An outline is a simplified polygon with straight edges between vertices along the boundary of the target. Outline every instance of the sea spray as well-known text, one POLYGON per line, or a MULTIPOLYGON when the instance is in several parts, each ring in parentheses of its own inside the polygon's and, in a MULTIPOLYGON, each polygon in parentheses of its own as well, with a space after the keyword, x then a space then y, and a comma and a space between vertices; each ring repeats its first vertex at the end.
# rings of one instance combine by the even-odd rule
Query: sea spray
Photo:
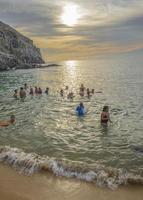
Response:
POLYGON ((97 185, 101 187, 105 187, 105 186, 111 189, 116 189, 119 185, 132 184, 143 184, 143 177, 137 176, 135 176, 129 173, 125 170, 119 169, 114 169, 110 167, 105 167, 102 165, 97 164, 91 165, 80 162, 75 162, 64 160, 59 160, 52 158, 47 157, 49 156, 40 156, 34 153, 26 153, 21 150, 22 149, 7 147, 9 146, 4 146, 6 147, 0 147, 0 162, 6 163, 12 166, 20 172, 26 175, 31 175, 38 172, 43 171, 48 171, 53 173, 57 176, 69 177, 70 178, 75 178, 89 182, 95 183, 97 185))

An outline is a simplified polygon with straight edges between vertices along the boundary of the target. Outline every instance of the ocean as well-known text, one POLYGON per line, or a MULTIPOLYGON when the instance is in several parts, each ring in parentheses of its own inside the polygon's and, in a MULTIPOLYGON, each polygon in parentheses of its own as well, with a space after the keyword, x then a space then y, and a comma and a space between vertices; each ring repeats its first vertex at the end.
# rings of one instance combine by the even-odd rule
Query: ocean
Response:
POLYGON ((39 69, 17 70, 13 70, 0 73, 0 120, 8 119, 11 114, 16 115, 16 124, 8 127, 0 129, 0 161, 11 165, 25 175, 29 175, 43 170, 51 172, 58 176, 72 177, 94 183, 99 186, 105 186, 115 190, 119 185, 140 183, 143 184, 143 122, 143 94, 142 90, 143 82, 143 75, 142 58, 134 55, 127 56, 103 58, 99 58, 95 60, 75 61, 77 60, 60 62, 60 66, 39 69), (36 86, 41 87, 43 91, 49 86, 49 96, 44 93, 39 96, 30 96, 27 90, 27 98, 23 101, 13 99, 13 90, 21 88, 26 82, 30 88, 36 86), (106 128, 101 126, 100 121, 100 115, 104 105, 108 105, 111 119, 113 122, 106 128), (86 88, 95 89, 94 95, 90 98, 79 96, 79 86, 83 83, 86 88), (84 117, 77 117, 75 110, 79 102, 83 102, 87 112, 84 117), (67 99, 67 91, 64 89, 64 97, 60 96, 59 91, 69 85, 69 91, 73 91, 75 95, 73 102, 67 99))

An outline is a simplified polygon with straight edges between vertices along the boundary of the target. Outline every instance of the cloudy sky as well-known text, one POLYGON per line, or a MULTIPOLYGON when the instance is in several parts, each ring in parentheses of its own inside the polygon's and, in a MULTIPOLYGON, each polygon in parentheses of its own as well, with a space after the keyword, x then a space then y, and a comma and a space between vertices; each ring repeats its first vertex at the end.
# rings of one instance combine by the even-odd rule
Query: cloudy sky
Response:
POLYGON ((98 56, 104 56, 133 52, 137 52, 143 49, 143 0, 67 0, 0 0, 0 20, 12 26, 22 33, 31 38, 37 46, 41 48, 42 54, 45 60, 52 60, 56 61, 94 58, 98 56))

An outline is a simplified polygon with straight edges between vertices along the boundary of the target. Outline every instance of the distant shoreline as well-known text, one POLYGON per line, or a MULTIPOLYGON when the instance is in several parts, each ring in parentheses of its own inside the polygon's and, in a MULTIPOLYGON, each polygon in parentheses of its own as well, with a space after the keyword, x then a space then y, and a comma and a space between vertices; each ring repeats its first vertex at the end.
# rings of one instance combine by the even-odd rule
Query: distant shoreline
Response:
POLYGON ((9 71, 13 70, 28 69, 33 69, 44 68, 53 67, 57 67, 61 66, 61 65, 53 63, 51 64, 29 64, 23 65, 19 67, 17 67, 17 66, 12 68, 8 67, 4 69, 0 69, 0 72, 9 71))
POLYGON ((36 64, 32 65, 33 67, 31 68, 42 68, 53 67, 57 67, 62 65, 57 64, 53 63, 51 64, 36 64))

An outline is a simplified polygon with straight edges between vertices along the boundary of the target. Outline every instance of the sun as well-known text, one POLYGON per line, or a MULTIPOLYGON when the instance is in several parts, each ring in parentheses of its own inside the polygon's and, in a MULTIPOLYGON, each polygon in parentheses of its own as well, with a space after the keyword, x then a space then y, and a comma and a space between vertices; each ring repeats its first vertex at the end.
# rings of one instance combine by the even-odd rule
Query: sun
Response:
POLYGON ((74 26, 79 23, 78 22, 78 21, 81 16, 80 14, 79 7, 78 5, 74 4, 68 4, 63 7, 63 12, 61 16, 61 22, 66 25, 69 26, 74 26))

